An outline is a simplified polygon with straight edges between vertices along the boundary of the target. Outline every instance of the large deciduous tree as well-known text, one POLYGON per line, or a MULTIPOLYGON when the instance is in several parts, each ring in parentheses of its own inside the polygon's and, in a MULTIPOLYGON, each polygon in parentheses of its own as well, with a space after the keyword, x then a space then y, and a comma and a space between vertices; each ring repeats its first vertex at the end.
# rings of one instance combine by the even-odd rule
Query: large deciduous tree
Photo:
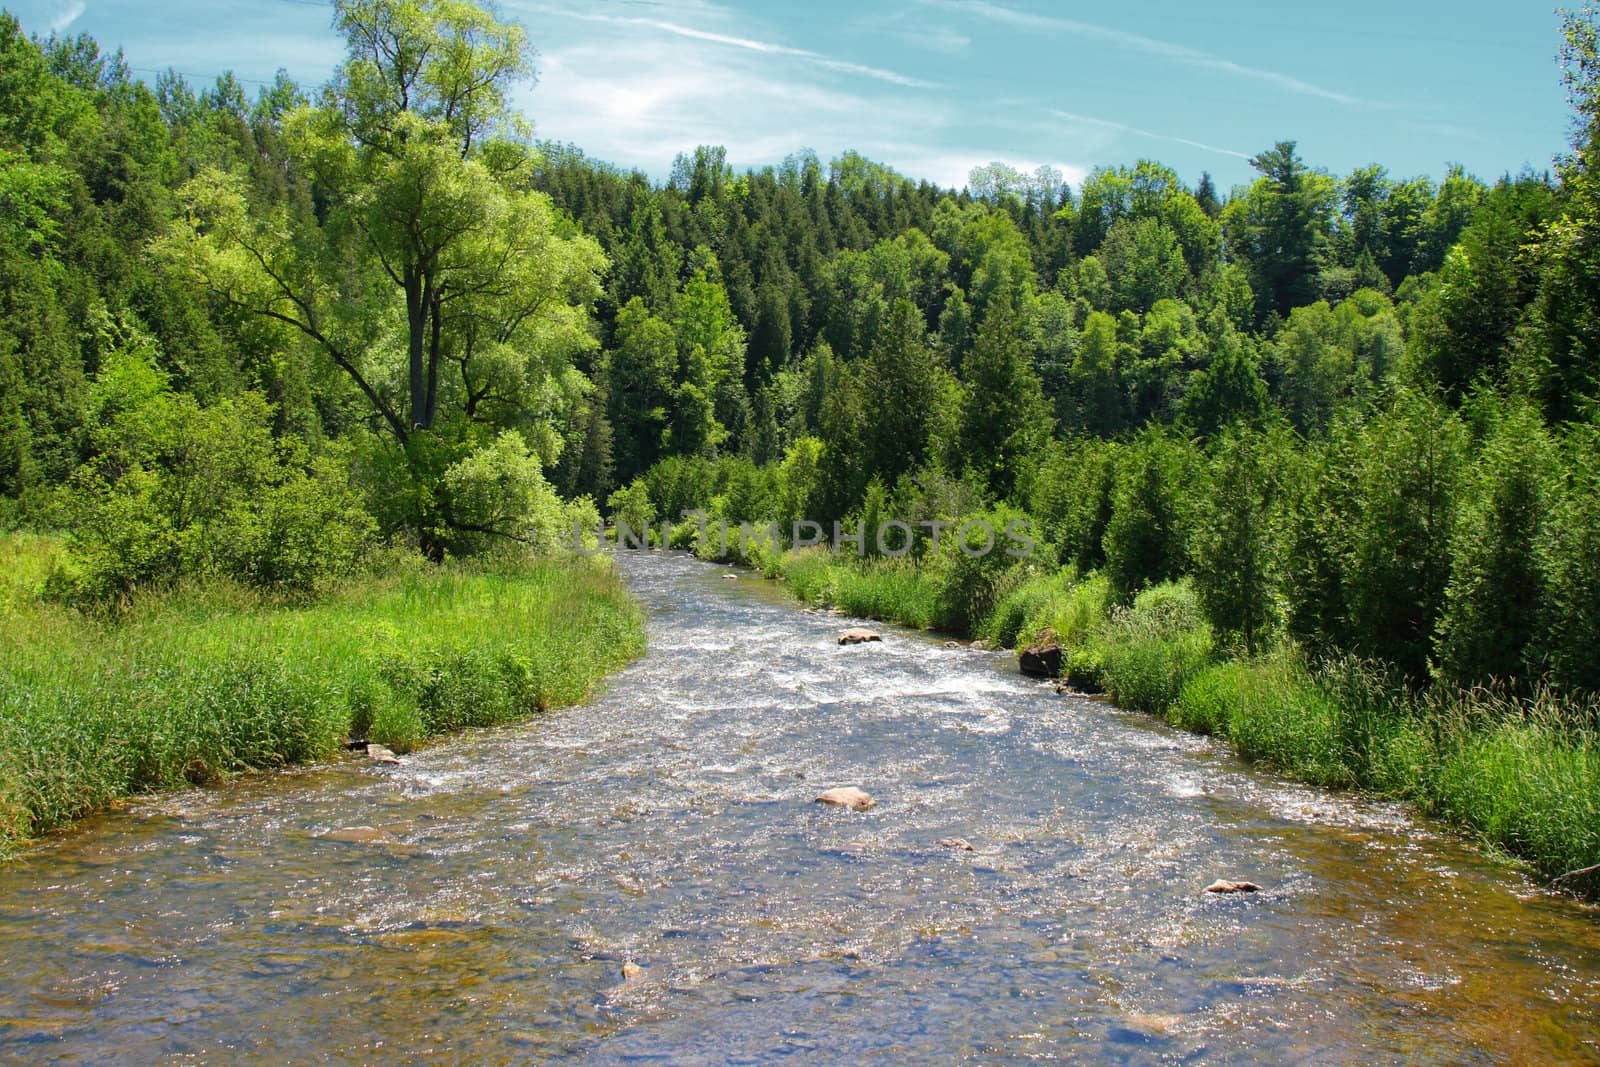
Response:
POLYGON ((588 390, 570 359, 595 344, 587 316, 607 263, 596 242, 579 234, 542 193, 527 191, 533 159, 524 122, 507 104, 510 90, 533 76, 532 55, 521 28, 497 20, 492 9, 466 0, 339 0, 334 23, 346 38, 347 59, 318 102, 284 116, 289 161, 312 179, 314 208, 258 203, 237 175, 206 169, 185 187, 186 223, 162 248, 230 305, 294 327, 350 378, 379 423, 407 450, 419 478, 436 480, 439 448, 412 448, 414 434, 431 432, 457 460, 504 429, 518 429, 548 464, 560 446, 549 422, 588 390))

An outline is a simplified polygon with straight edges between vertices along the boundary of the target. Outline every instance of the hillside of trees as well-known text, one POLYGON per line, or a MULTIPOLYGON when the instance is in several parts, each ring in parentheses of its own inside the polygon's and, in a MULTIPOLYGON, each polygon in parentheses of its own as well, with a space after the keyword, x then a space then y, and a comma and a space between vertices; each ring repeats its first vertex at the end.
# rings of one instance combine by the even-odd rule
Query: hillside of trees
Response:
POLYGON ((1254 157, 1255 181, 1227 191, 1149 161, 1097 170, 1080 187, 991 164, 957 192, 914 181, 855 154, 737 172, 717 147, 681 155, 664 185, 537 139, 507 97, 533 70, 525 33, 471 4, 400 0, 335 6, 350 56, 326 87, 297 86, 284 76, 251 99, 230 75, 199 87, 172 73, 144 84, 121 57, 85 37, 40 40, 0 15, 0 520, 71 533, 76 565, 54 581, 62 596, 92 599, 191 574, 299 590, 358 567, 374 544, 406 544, 437 560, 506 542, 554 548, 568 525, 646 498, 655 515, 704 505, 728 521, 958 518, 1006 507, 1036 519, 1052 564, 1106 572, 1123 598, 1164 579, 1192 574, 1213 625, 1248 649, 1274 639, 1382 658, 1420 681, 1544 680, 1567 691, 1600 691, 1600 420, 1600 66, 1592 17, 1570 16, 1562 62, 1576 115, 1574 148, 1549 173, 1404 179, 1375 165, 1336 177, 1282 141, 1254 157))

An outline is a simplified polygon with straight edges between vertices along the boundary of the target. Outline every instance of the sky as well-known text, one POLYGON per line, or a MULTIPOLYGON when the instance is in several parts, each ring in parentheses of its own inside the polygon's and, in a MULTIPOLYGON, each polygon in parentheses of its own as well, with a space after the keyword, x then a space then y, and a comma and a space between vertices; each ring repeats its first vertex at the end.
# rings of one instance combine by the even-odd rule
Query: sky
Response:
MULTIPOLYGON (((1571 122, 1555 59, 1561 36, 1554 0, 1345 0, 1336 6, 1267 0, 1045 2, 1036 0, 814 0, 802 3, 684 0, 501 0, 502 14, 523 23, 538 53, 539 80, 514 98, 541 137, 578 144, 589 156, 665 178, 675 156, 700 144, 724 144, 735 168, 760 167, 807 148, 827 160, 852 149, 912 177, 958 188, 973 166, 999 160, 1026 171, 1050 164, 1076 184, 1094 167, 1159 159, 1191 183, 1208 171, 1223 190, 1253 178, 1248 157, 1280 140, 1296 140, 1309 164, 1339 174, 1377 162, 1397 177, 1440 176, 1455 162, 1486 181, 1528 167, 1544 171, 1569 142, 1571 122)), ((342 58, 326 0, 2 0, 31 34, 89 32, 106 47, 122 47, 136 73, 151 80, 170 66, 198 84, 229 68, 242 79, 267 82, 280 66, 305 85, 322 84, 342 58)))

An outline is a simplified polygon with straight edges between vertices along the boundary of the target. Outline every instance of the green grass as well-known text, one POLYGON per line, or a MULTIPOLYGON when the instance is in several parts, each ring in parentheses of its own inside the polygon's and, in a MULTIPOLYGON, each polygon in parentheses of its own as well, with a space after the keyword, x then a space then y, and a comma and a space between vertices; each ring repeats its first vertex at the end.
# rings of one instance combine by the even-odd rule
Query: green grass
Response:
POLYGON ((1546 879, 1600 863, 1600 744, 1593 707, 1544 694, 1530 703, 1492 692, 1439 690, 1420 696, 1407 692, 1374 666, 1344 659, 1314 669, 1290 653, 1221 664, 1192 677, 1167 715, 1174 724, 1227 739, 1245 756, 1301 780, 1325 786, 1355 788, 1414 803, 1425 812, 1465 828, 1491 847, 1524 859, 1546 879))
POLYGON ((1118 608, 1088 633, 1086 644, 1090 655, 1099 668, 1098 682, 1119 706, 1164 715, 1180 694, 1186 683, 1215 659, 1212 634, 1193 592, 1186 583, 1158 585, 1140 594, 1131 607, 1118 608))
POLYGON ((911 560, 860 561, 848 556, 835 556, 821 548, 788 554, 782 561, 781 575, 797 597, 808 603, 831 606, 851 615, 894 622, 921 629, 936 627, 939 621, 938 589, 911 560))
MULTIPOLYGON (((236 587, 183 588, 138 596, 110 619, 97 619, 30 596, 47 564, 2 582, 9 604, 0 616, 0 851, 133 794, 216 780, 248 770, 314 761, 332 755, 347 735, 369 738, 404 752, 434 734, 506 722, 585 699, 605 675, 638 654, 643 648, 642 616, 615 576, 604 566, 582 560, 500 561, 484 569, 404 567, 387 576, 354 581, 312 603, 273 602, 236 587)), ((50 547, 10 538, 0 541, 0 555, 49 556, 50 547)))

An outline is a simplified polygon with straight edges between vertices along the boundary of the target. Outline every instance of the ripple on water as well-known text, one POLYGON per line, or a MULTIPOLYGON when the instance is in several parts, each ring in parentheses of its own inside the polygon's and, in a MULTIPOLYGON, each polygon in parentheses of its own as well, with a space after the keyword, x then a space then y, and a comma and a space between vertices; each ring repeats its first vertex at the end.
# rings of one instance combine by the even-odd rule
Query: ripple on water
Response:
POLYGON ((590 706, 447 742, 384 770, 353 762, 149 801, 56 838, 0 875, 0 954, 23 980, 0 983, 0 1057, 128 1061, 449 1059, 722 1062, 1038 1062, 1588 1062, 1600 1055, 1600 935, 1591 913, 1546 896, 1400 808, 1301 788, 1247 768, 1208 741, 1019 678, 1009 657, 943 649, 939 640, 891 630, 881 645, 840 649, 836 634, 852 620, 801 615, 769 584, 730 581, 682 556, 629 556, 626 573, 652 612, 652 650, 590 706), (811 799, 833 785, 860 785, 879 801, 864 814, 822 808, 811 799), (1247 878, 1267 888, 1247 898, 1199 894, 1215 878, 1247 878))

